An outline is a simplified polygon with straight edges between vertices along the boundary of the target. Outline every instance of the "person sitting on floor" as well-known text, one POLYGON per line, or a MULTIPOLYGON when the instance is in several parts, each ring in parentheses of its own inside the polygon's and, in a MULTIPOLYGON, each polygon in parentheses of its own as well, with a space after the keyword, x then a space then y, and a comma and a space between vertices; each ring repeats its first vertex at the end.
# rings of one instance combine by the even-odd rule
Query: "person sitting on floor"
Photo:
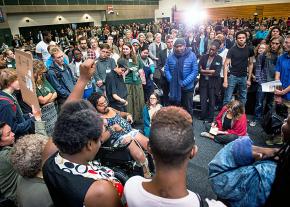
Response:
POLYGON ((150 133, 151 123, 152 118, 155 113, 160 110, 162 106, 159 103, 159 97, 156 93, 152 93, 150 96, 148 101, 147 102, 146 107, 145 105, 143 111, 144 129, 144 135, 147 137, 149 137, 150 133))
POLYGON ((211 125, 206 125, 206 130, 208 131, 211 129, 212 134, 208 132, 203 132, 202 131, 201 136, 212 139, 216 142, 221 144, 225 144, 230 142, 236 139, 240 136, 245 136, 247 133, 247 120, 244 107, 242 103, 241 102, 237 100, 233 100, 228 104, 223 107, 217 116, 215 122, 211 123, 211 125))

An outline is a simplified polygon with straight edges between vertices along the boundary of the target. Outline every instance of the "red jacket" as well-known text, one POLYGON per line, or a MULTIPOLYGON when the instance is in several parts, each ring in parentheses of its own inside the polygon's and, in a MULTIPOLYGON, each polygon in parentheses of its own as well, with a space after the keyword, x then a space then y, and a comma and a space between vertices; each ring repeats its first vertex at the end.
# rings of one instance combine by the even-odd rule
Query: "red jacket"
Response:
MULTIPOLYGON (((240 136, 245 136, 247 133, 247 121, 246 114, 242 114, 240 118, 237 120, 233 121, 232 128, 233 129, 229 129, 226 131, 230 134, 234 134, 240 136)), ((217 126, 220 131, 225 131, 222 128, 222 120, 224 115, 227 111, 227 106, 224 106, 219 113, 216 118, 216 120, 217 126)))

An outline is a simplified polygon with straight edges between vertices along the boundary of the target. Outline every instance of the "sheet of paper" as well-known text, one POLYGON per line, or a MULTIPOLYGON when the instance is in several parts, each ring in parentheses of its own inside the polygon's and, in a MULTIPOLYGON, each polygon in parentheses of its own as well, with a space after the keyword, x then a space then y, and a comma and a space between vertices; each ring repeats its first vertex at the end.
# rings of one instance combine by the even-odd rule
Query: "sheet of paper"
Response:
POLYGON ((217 127, 211 127, 210 131, 208 132, 213 135, 217 135, 218 129, 217 127))
POLYGON ((275 80, 277 81, 272 81, 264 83, 261 84, 262 88, 262 92, 274 92, 274 91, 277 86, 281 86, 282 85, 280 81, 281 80, 275 80))

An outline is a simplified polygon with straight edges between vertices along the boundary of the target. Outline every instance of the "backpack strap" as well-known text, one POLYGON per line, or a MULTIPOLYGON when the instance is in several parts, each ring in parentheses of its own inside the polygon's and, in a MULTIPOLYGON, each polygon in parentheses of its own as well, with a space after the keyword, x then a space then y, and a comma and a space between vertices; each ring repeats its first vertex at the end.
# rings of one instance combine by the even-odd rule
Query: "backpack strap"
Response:
POLYGON ((197 195, 200 205, 200 207, 204 207, 204 205, 203 201, 198 193, 194 193, 197 195))
POLYGON ((16 104, 10 99, 9 98, 4 96, 0 96, 0 101, 3 100, 9 102, 9 103, 12 107, 12 109, 15 113, 17 109, 16 107, 16 104))

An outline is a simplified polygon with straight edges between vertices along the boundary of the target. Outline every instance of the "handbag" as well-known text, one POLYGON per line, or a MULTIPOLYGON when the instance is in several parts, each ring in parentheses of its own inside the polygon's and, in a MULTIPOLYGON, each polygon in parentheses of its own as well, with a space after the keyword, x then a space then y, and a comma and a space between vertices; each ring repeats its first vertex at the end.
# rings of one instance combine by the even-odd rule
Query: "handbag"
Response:
POLYGON ((163 96, 163 90, 158 87, 156 83, 153 82, 154 86, 154 93, 156 93, 159 97, 163 96))

